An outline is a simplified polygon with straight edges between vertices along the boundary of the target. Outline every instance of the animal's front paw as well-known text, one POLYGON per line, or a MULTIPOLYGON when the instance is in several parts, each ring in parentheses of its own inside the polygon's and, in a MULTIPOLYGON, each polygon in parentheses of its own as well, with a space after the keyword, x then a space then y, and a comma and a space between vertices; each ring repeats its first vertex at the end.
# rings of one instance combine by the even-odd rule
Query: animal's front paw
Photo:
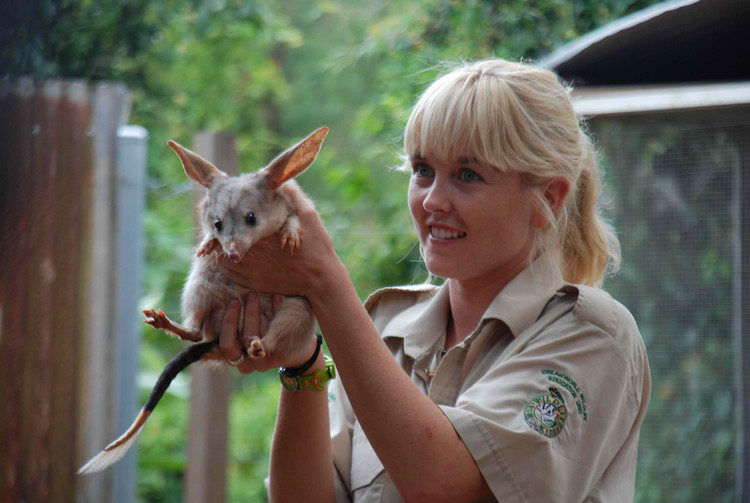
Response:
POLYGON ((296 215, 293 215, 287 219, 280 232, 281 242, 282 248, 288 248, 293 253, 297 251, 301 245, 303 232, 301 228, 299 220, 296 215))
POLYGON ((282 248, 288 248, 292 253, 296 252, 299 248, 301 244, 302 240, 302 229, 295 230, 288 230, 288 232, 281 232, 281 244, 282 248))
POLYGON ((257 337, 253 337, 248 347, 248 355, 252 358, 262 358, 266 356, 266 352, 261 339, 257 337))
POLYGON ((213 238, 202 243, 200 248, 197 253, 197 257, 202 257, 216 251, 220 248, 220 244, 218 240, 213 238))
POLYGON ((149 325, 156 329, 162 330, 171 329, 173 325, 172 323, 162 310, 152 309, 148 309, 141 312, 146 316, 144 322, 149 325))

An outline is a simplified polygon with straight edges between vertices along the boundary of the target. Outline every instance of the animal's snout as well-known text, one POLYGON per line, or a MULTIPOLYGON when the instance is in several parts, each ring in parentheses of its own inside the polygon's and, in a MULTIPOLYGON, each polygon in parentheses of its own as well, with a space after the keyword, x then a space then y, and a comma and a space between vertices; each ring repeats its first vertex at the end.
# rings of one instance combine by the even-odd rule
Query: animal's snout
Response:
POLYGON ((243 255, 242 248, 238 242, 233 239, 228 245, 226 251, 227 255, 231 261, 235 263, 239 263, 243 255))

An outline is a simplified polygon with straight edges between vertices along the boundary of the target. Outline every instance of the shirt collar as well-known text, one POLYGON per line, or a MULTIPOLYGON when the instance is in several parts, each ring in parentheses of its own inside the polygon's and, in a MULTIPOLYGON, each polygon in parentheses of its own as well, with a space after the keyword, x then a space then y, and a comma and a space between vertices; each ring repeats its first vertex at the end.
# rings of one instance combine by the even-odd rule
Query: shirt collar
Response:
POLYGON ((499 320, 506 324, 515 338, 531 326, 538 318, 544 308, 557 290, 562 287, 563 281, 560 275, 546 270, 539 262, 536 262, 515 276, 496 297, 483 315, 482 320, 495 319, 499 320))
POLYGON ((404 351, 409 357, 416 359, 431 349, 438 341, 443 339, 446 332, 449 312, 448 286, 437 287, 437 293, 427 302, 417 304, 405 310, 391 320, 383 331, 383 338, 395 337, 404 339, 404 351))
MULTIPOLYGON (((549 272, 536 261, 520 273, 497 295, 482 317, 482 321, 496 319, 506 324, 515 338, 533 324, 555 292, 564 284, 559 274, 549 272)), ((393 318, 383 330, 383 338, 395 337, 404 339, 404 353, 415 360, 430 350, 439 341, 444 339, 447 327, 449 311, 448 286, 443 284, 429 301, 417 304, 406 309, 393 318)))

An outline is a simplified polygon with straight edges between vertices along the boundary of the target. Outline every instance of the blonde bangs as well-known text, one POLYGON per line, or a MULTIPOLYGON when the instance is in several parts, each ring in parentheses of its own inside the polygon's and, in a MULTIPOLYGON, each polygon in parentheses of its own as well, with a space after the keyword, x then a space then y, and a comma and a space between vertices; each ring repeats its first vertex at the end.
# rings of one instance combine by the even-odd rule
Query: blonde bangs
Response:
POLYGON ((480 74, 476 72, 459 72, 444 76, 436 81, 422 96, 413 109, 404 133, 404 148, 407 158, 418 156, 448 160, 467 158, 481 164, 493 166, 505 170, 509 162, 500 156, 504 127, 502 120, 502 104, 495 99, 490 99, 490 87, 486 79, 480 79, 480 74))

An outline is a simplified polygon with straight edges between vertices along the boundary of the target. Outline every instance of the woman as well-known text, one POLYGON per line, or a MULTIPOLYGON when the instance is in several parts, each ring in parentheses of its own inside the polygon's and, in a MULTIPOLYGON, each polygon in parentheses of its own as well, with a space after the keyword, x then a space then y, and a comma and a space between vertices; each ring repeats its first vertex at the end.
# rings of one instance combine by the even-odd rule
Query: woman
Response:
MULTIPOLYGON (((270 491, 272 501, 562 501, 633 501, 638 432, 649 400, 649 373, 645 350, 634 320, 623 307, 598 288, 609 264, 617 267, 619 247, 616 237, 598 216, 599 176, 591 143, 578 124, 565 89, 550 71, 500 60, 488 60, 463 65, 435 81, 417 102, 405 130, 406 167, 411 173, 408 201, 428 271, 447 280, 442 287, 417 286, 379 290, 362 306, 348 274, 310 202, 299 196, 305 243, 294 257, 271 240, 239 266, 227 265, 231 278, 259 290, 308 297, 336 365, 337 376, 327 392, 282 390, 271 458, 270 491)), ((256 297, 247 301, 247 321, 237 337, 238 301, 229 305, 220 345, 228 362, 242 357, 242 336, 261 334, 256 297)), ((295 373, 324 376, 325 361, 312 334, 309 341, 310 366, 295 373)), ((271 354, 265 366, 298 367, 306 363, 271 354)), ((238 367, 245 373, 259 368, 248 360, 238 367)))

